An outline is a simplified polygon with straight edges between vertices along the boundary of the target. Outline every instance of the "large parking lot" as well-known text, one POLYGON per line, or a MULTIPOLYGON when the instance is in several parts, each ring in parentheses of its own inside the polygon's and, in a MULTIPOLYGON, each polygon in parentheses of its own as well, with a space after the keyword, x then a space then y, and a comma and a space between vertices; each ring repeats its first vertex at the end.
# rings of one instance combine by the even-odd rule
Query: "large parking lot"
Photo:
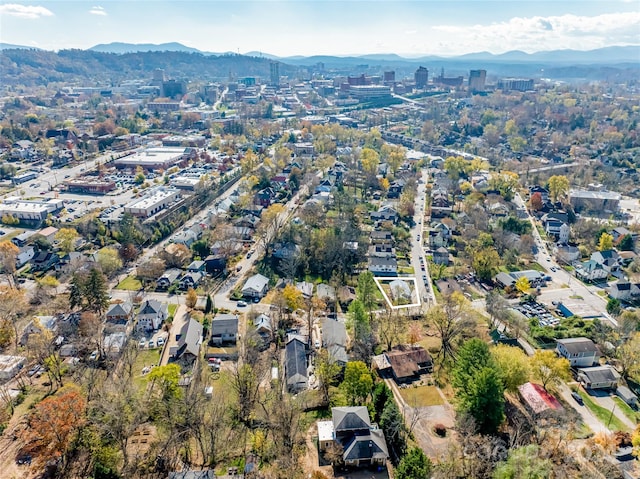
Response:
POLYGON ((549 326, 554 327, 560 323, 560 319, 554 316, 548 311, 544 305, 534 301, 530 301, 528 302, 519 304, 513 307, 515 310, 520 312, 528 319, 537 318, 539 322, 540 326, 549 326))

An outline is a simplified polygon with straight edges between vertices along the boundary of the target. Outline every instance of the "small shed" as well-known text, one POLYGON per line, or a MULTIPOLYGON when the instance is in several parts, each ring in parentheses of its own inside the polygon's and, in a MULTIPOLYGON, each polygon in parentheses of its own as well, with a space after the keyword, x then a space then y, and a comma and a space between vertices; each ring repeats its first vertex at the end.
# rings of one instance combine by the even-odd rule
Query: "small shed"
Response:
POLYGON ((628 387, 624 386, 618 386, 616 390, 616 394, 627 404, 632 407, 637 407, 638 403, 638 398, 628 387))

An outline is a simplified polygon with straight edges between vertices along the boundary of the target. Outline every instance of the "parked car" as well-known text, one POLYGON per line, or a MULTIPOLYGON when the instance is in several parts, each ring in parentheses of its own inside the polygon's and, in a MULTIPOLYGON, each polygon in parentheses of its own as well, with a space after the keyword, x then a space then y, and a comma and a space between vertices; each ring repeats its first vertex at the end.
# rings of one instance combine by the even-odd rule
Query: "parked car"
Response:
POLYGON ((163 346, 165 342, 165 339, 163 337, 159 337, 157 340, 157 345, 159 346, 163 346))
POLYGON ((146 339, 144 338, 142 338, 139 342, 138 344, 139 348, 144 348, 146 344, 146 339))
POLYGON ((572 391, 571 394, 572 398, 580 405, 584 405, 584 402, 582 397, 576 391, 572 391))
POLYGON ((151 350, 151 348, 155 348, 155 342, 152 338, 148 343, 148 346, 151 350))
POLYGON ((247 303, 246 302, 241 300, 242 301, 238 301, 237 306, 240 307, 246 307, 247 305, 247 303))

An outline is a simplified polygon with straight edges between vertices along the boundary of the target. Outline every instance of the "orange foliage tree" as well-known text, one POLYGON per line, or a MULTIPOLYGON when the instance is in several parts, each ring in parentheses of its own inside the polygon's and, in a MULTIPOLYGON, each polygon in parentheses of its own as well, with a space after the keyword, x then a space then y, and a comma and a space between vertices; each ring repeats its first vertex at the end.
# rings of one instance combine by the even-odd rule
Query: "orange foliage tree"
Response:
POLYGON ((65 454, 69 445, 74 438, 76 433, 85 422, 86 414, 86 401, 78 389, 73 388, 65 389, 54 396, 50 396, 36 405, 28 420, 28 427, 25 431, 25 439, 28 448, 34 452, 43 463, 55 459, 61 459, 64 466, 65 454))

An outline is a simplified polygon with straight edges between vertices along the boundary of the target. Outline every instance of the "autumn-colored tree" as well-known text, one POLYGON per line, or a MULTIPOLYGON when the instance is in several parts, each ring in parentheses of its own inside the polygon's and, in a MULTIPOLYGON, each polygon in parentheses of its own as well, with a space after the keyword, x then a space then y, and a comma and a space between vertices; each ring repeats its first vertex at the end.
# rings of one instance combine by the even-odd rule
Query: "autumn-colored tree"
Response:
POLYGON ((375 150, 371 148, 363 148, 360 155, 360 159, 362 167, 363 172, 368 176, 375 176, 377 173, 380 160, 379 154, 375 150))
POLYGON ((168 245, 161 254, 162 259, 165 261, 167 267, 176 268, 180 268, 186 265, 191 258, 191 251, 183 244, 173 243, 168 245))
POLYGON ((18 319, 19 319, 26 309, 27 303, 24 292, 21 290, 17 290, 5 285, 0 285, 0 320, 11 324, 13 328, 13 338, 17 349, 19 336, 17 326, 18 319))
POLYGON ((98 251, 96 255, 97 262, 100 266, 103 273, 108 277, 112 276, 116 272, 122 268, 123 264, 117 249, 113 247, 105 247, 98 251))
POLYGON ((191 309, 195 308, 198 298, 196 291, 192 288, 188 288, 185 299, 185 303, 188 308, 191 309))
POLYGON ((8 280, 10 285, 15 285, 14 275, 16 270, 16 260, 19 253, 19 248, 9 241, 2 241, 0 244, 0 265, 8 280))
POLYGON ((86 401, 78 389, 69 387, 59 391, 56 395, 48 397, 37 404, 28 419, 28 426, 24 433, 24 438, 28 448, 38 453, 37 458, 43 463, 53 460, 62 460, 63 469, 66 462, 66 454, 68 447, 75 438, 76 434, 85 421, 85 415, 86 401))
POLYGON ((55 239, 61 251, 65 253, 69 253, 75 249, 75 244, 79 236, 79 235, 75 228, 60 228, 55 235, 55 239))
POLYGON ((603 232, 600 237, 598 243, 598 250, 601 251, 607 251, 612 249, 613 247, 613 237, 610 233, 603 232))
POLYGON ((542 382, 542 386, 546 390, 548 385, 555 385, 559 384, 563 381, 570 379, 570 364, 568 360, 557 356, 555 352, 550 350, 537 350, 534 355, 530 360, 531 371, 534 378, 542 382))
POLYGON ((341 385, 348 402, 352 406, 361 404, 371 392, 373 387, 373 381, 371 373, 364 362, 360 361, 353 361, 346 364, 344 379, 341 385))
POLYGON ((491 349, 491 354, 498 369, 499 369, 501 378, 506 390, 514 393, 517 392, 519 386, 523 384, 529 380, 530 370, 529 360, 523 350, 517 347, 509 346, 500 344, 491 349))
POLYGON ((516 290, 523 294, 527 294, 530 291, 531 287, 530 283, 527 277, 525 276, 521 276, 515 281, 515 285, 516 290))
POLYGON ((566 196, 569 191, 570 184, 568 178, 563 175, 554 175, 549 178, 548 182, 549 196, 553 202, 557 202, 561 198, 566 196))
POLYGON ((301 308, 304 304, 304 300, 301 292, 294 285, 288 284, 283 290, 283 296, 286 303, 286 307, 291 311, 295 311, 301 308))
POLYGON ((530 206, 530 208, 534 211, 539 211, 543 208, 544 204, 543 202, 541 193, 537 192, 535 192, 530 198, 529 202, 530 206))
POLYGON ((158 258, 153 258, 139 265, 136 270, 137 277, 145 283, 152 282, 156 280, 162 275, 166 268, 166 264, 162 259, 158 258))
POLYGON ((473 254, 472 261, 472 266, 478 278, 485 281, 490 279, 496 273, 502 262, 498 253, 494 247, 485 247, 477 249, 473 254))

